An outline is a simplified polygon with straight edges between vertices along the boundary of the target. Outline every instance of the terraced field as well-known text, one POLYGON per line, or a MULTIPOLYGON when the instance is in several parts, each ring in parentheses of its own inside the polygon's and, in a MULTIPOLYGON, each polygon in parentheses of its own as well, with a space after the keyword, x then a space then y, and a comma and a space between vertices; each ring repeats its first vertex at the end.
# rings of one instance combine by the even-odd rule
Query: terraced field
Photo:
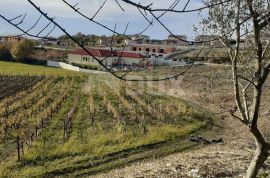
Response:
MULTIPOLYGON (((161 156, 191 148, 197 144, 186 141, 186 137, 191 134, 210 127, 212 123, 210 116, 199 108, 193 106, 179 99, 153 92, 149 92, 135 83, 130 84, 116 80, 108 76, 75 76, 65 77, 31 77, 31 84, 14 91, 13 95, 5 94, 0 102, 0 156, 2 161, 0 165, 0 177, 84 177, 102 172, 142 159, 161 156)), ((16 79, 22 83, 29 83, 27 76, 16 79)), ((14 79, 7 76, 0 79, 6 82, 14 79)), ((10 91, 6 89, 2 91, 10 91)))

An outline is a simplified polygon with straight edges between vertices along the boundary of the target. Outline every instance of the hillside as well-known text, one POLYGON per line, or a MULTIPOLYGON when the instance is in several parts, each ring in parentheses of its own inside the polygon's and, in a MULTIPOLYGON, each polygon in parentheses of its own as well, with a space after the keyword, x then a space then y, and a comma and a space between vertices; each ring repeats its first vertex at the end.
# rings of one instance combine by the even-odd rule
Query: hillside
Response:
MULTIPOLYGON (((186 140, 192 134, 207 134, 215 122, 210 113, 197 106, 174 97, 155 92, 151 93, 135 83, 130 84, 121 82, 109 76, 58 76, 44 76, 26 88, 17 85, 18 90, 11 95, 5 95, 0 102, 1 107, 0 114, 2 118, 0 126, 0 155, 2 159, 0 166, 0 177, 80 177, 92 175, 113 169, 139 160, 162 156, 196 147, 199 144, 186 140)), ((8 84, 12 76, 1 76, 1 84, 14 87, 8 84)), ((48 72, 45 68, 26 66, 34 71, 41 69, 48 72)), ((64 74, 54 69, 49 71, 53 74, 64 74)), ((20 81, 22 76, 18 77, 14 76, 11 80, 20 81)), ((17 64, 21 67, 26 65, 17 64)))

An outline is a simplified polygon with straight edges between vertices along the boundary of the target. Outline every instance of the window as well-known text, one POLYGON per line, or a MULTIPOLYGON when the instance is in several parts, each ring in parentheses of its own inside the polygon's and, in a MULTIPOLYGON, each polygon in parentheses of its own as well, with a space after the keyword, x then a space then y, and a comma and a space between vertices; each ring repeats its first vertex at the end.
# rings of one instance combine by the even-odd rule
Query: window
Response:
POLYGON ((136 51, 137 50, 136 47, 133 47, 133 51, 136 51))
POLYGON ((146 48, 146 51, 149 52, 151 50, 148 48, 146 48))
POLYGON ((164 49, 160 49, 159 53, 160 51, 160 53, 164 53, 164 49))
POLYGON ((156 51, 156 49, 152 49, 152 52, 155 53, 156 51))

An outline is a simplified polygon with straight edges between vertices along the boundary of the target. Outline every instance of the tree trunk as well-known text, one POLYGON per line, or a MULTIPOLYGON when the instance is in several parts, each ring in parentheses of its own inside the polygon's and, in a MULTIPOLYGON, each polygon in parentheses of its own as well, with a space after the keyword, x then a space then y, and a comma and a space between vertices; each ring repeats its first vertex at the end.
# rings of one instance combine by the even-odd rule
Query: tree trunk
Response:
POLYGON ((257 147, 255 153, 255 154, 246 173, 246 174, 245 178, 256 178, 257 174, 258 176, 259 171, 263 165, 264 163, 267 159, 269 155, 268 150, 266 145, 262 144, 257 141, 256 142, 257 147))

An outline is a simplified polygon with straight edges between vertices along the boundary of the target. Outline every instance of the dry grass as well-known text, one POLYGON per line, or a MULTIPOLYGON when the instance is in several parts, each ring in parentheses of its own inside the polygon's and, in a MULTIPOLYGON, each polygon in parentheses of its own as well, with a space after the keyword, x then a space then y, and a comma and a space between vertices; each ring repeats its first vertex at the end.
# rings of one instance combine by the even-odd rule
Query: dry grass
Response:
MULTIPOLYGON (((220 136, 225 140, 223 144, 212 145, 200 149, 172 155, 160 159, 140 162, 119 170, 115 170, 108 173, 97 176, 102 178, 113 177, 175 177, 195 177, 199 175, 202 177, 243 177, 246 169, 250 162, 253 155, 254 146, 254 142, 246 127, 245 127, 238 121, 230 117, 220 106, 230 108, 234 108, 233 93, 231 87, 230 68, 222 66, 209 66, 206 65, 193 67, 184 77, 180 84, 176 85, 170 85, 173 87, 162 86, 159 82, 159 91, 182 98, 189 101, 205 107, 215 113, 220 120, 225 131, 220 136)), ((262 110, 261 119, 259 123, 266 136, 270 139, 269 130, 269 122, 267 119, 269 116, 269 99, 270 95, 267 89, 269 88, 269 79, 263 96, 262 110)), ((170 68, 166 67, 159 70, 154 70, 151 74, 155 76, 162 75, 173 75, 185 69, 177 68, 170 68)), ((259 177, 264 177, 269 176, 270 165, 267 162, 259 177)), ((208 138, 214 137, 215 133, 208 135, 208 138)))

